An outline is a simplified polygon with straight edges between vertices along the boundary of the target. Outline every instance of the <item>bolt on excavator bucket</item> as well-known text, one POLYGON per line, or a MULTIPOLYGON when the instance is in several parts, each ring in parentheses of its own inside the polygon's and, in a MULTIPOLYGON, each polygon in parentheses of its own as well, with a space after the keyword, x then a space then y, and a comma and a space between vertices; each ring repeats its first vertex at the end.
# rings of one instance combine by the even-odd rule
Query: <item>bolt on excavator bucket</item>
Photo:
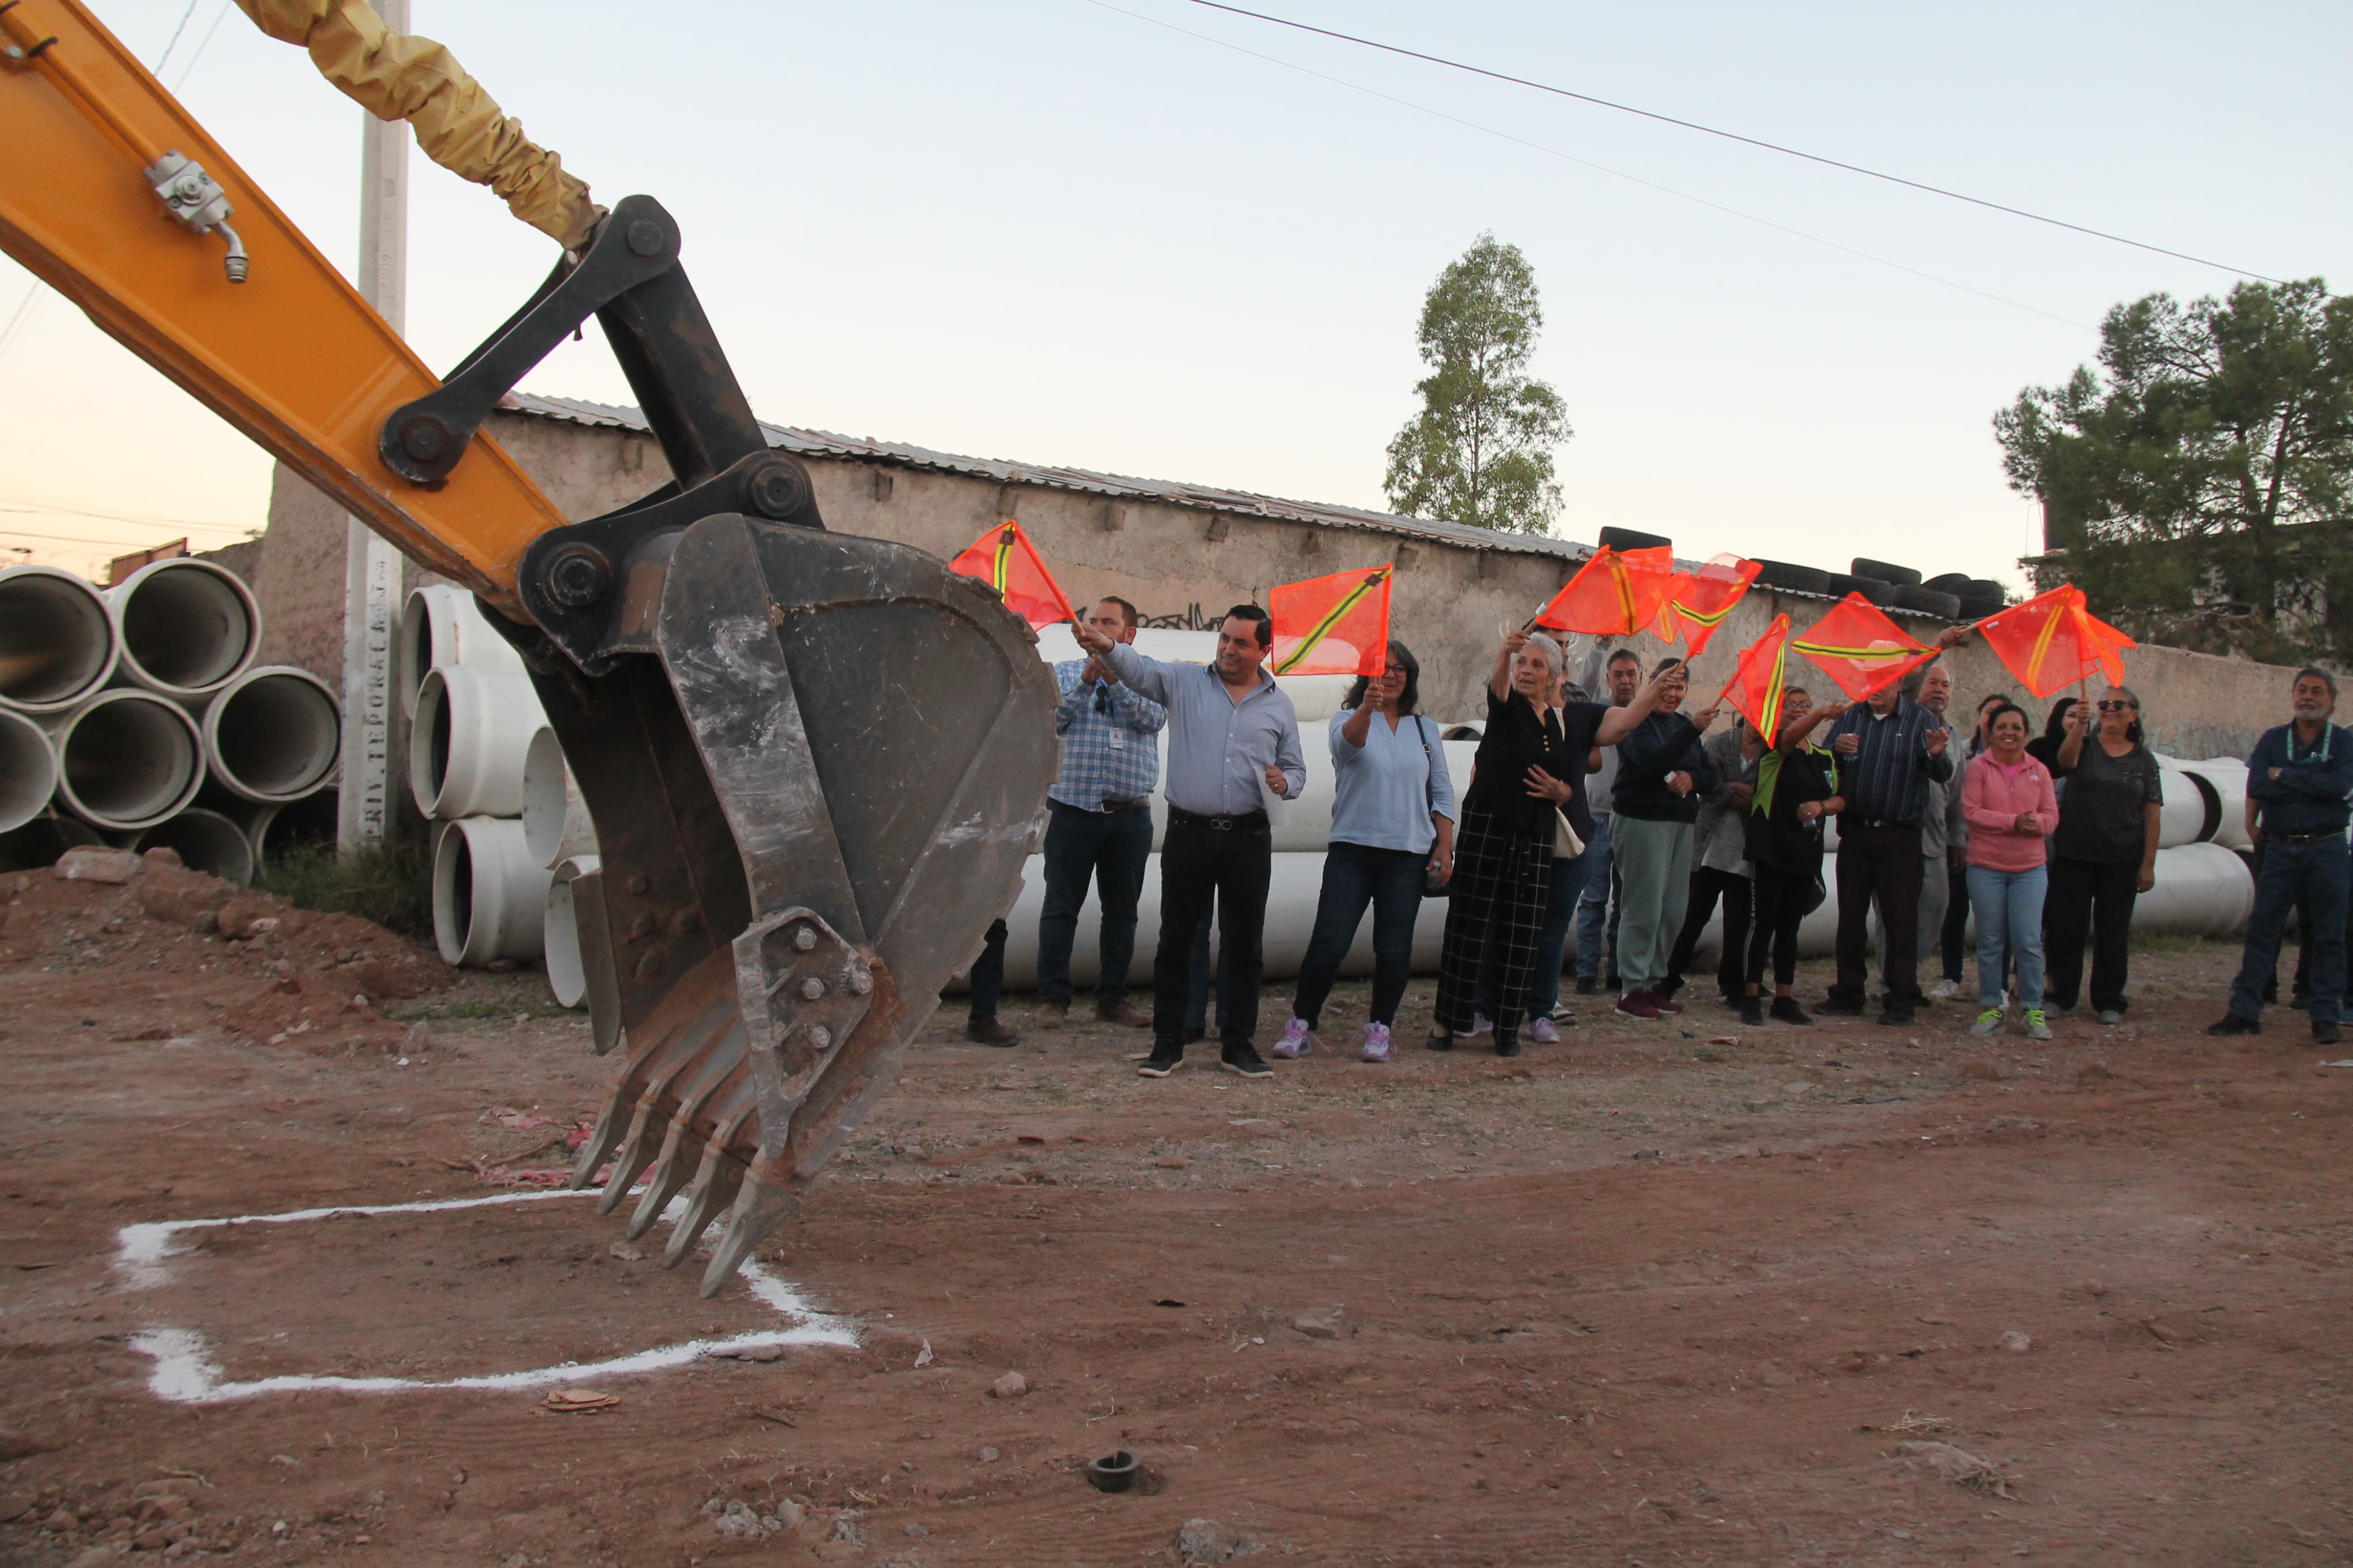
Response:
POLYGON ((619 1079, 573 1174, 575 1188, 602 1183, 601 1210, 612 1213, 644 1179, 628 1229, 638 1236, 680 1202, 664 1261, 675 1267, 725 1214, 701 1289, 711 1296, 791 1213, 827 1162, 899 1070, 907 1044, 1014 897, 1057 761, 1053 681, 1029 628, 984 587, 908 545, 723 514, 645 541, 622 571, 606 671, 592 676, 543 639, 522 639, 534 682, 597 826, 602 867, 574 885, 596 1047, 623 1049, 619 1079))

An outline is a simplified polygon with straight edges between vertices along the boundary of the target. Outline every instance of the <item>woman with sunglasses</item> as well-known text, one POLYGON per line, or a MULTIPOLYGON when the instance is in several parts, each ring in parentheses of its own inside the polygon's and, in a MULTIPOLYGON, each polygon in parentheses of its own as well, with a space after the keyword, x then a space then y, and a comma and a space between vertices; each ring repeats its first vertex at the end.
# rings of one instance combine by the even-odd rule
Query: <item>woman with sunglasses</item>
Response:
POLYGON ((2046 926, 2045 999, 2048 1009, 2065 1016, 2078 1005, 2087 935, 2092 950, 2089 1000, 2103 1025, 2120 1024, 2125 1010, 2129 929, 2137 895, 2153 887, 2162 794, 2160 769, 2143 742, 2139 700, 2127 688, 2111 687, 2096 700, 2096 725, 2079 702, 2056 752, 2053 772, 2065 780, 2052 852, 2046 926))
POLYGON ((1319 1042, 1314 1031, 1341 962, 1354 942, 1368 903, 1373 910, 1375 973, 1360 1055, 1367 1063, 1389 1060, 1391 1026, 1409 977, 1413 936, 1426 879, 1442 886, 1451 876, 1457 805, 1437 725, 1418 711, 1418 662, 1404 644, 1390 642, 1382 675, 1358 678, 1328 727, 1336 796, 1315 921, 1300 970, 1292 1016, 1271 1054, 1284 1060, 1305 1057, 1319 1042))

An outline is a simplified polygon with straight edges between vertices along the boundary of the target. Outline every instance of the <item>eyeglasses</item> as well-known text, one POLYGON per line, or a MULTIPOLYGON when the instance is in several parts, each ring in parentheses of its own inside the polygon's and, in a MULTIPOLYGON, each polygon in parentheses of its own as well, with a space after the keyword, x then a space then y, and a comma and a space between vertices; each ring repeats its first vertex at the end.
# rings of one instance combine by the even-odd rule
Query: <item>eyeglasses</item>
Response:
POLYGON ((2100 700, 2095 706, 2101 712, 2112 712, 2134 710, 2137 705, 2127 700, 2100 700))
POLYGON ((1099 681, 1095 686, 1092 700, 1094 710, 1100 714, 1110 714, 1113 709, 1107 685, 1099 681))

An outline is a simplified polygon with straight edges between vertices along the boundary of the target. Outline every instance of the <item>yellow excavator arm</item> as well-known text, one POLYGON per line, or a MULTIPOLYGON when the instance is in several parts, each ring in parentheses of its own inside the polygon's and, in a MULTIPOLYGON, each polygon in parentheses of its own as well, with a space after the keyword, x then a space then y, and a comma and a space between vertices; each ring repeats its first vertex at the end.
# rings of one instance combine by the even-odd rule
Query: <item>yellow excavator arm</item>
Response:
POLYGON ((895 1077, 906 1044, 1013 899, 1055 766, 1054 683, 1027 628, 996 596, 920 550, 827 531, 804 467, 768 447, 681 265, 679 226, 656 201, 633 195, 605 214, 432 43, 391 34, 362 0, 237 0, 273 36, 301 44, 329 78, 382 118, 406 118, 436 160, 491 187, 566 249, 540 290, 445 378, 438 378, 213 140, 76 0, 0 0, 0 245, 108 331, 417 560, 475 590, 521 653, 596 826, 602 868, 572 883, 596 1049, 627 1046, 615 1091, 574 1173, 610 1210, 635 1193, 632 1236, 667 1219, 673 1266, 725 1216, 702 1284, 708 1295, 793 1211, 836 1147, 895 1077), (602 329, 668 459, 670 483, 600 519, 569 520, 480 428, 501 396, 592 316, 602 329))

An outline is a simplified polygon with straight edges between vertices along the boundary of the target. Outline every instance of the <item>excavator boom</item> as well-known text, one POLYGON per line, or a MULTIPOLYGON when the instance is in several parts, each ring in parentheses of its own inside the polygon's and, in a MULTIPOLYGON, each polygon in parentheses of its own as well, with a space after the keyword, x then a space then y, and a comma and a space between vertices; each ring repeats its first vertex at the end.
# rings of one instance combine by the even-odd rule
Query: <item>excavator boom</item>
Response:
MULTIPOLYGON (((673 1267, 725 1215, 702 1288, 711 1294, 792 1211, 843 1138, 894 1078, 906 1044, 1015 893, 1055 764, 1054 687, 1027 626, 987 590, 912 547, 826 531, 806 469, 767 445, 681 264, 681 234, 659 203, 632 195, 599 221, 576 180, 543 178, 553 159, 517 161, 511 121, 480 177, 571 246, 534 297, 446 378, 437 378, 206 133, 76 0, 0 1, 0 247, 79 304, 102 327, 420 563, 480 595, 522 657, 598 830, 602 868, 573 884, 596 1049, 626 1046, 617 1087, 574 1174, 611 1210, 635 1191, 631 1235, 669 1218, 673 1267), (671 482, 607 517, 567 520, 480 427, 517 380, 593 316, 604 331, 670 462, 671 482)), ((498 113, 437 46, 389 34, 361 0, 238 0, 275 37, 304 43, 346 89, 376 108, 406 101, 382 83, 353 85, 377 61, 428 60, 437 96, 409 117, 498 113)), ((480 147, 440 119, 427 151, 480 147)))

